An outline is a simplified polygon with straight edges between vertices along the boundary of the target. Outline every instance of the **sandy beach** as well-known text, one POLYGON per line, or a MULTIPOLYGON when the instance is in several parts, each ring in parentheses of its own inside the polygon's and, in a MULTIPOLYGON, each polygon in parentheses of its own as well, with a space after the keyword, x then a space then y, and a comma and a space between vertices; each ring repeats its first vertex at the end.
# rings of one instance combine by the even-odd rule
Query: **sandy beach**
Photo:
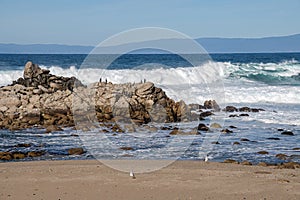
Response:
POLYGON ((48 161, 18 162, 0 163, 0 199, 59 199, 63 200, 86 199, 300 199, 300 169, 275 169, 271 167, 251 166, 245 166, 241 165, 209 162, 208 163, 197 161, 178 161, 158 171, 147 173, 136 174, 136 179, 132 179, 128 173, 118 171, 110 168, 95 160, 89 160, 73 161, 48 161))

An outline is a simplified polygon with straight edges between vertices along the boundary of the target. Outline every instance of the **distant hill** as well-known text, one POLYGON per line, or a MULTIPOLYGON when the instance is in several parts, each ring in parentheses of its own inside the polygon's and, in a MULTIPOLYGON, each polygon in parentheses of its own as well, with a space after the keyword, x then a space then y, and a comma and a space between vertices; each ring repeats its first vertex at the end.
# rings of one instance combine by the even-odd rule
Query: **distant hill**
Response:
POLYGON ((295 34, 297 35, 285 36, 275 37, 255 38, 251 39, 243 38, 202 38, 196 39, 208 52, 221 53, 247 53, 251 52, 255 53, 268 52, 300 52, 300 34, 295 34))
POLYGON ((31 44, 27 45, 15 44, 0 44, 0 53, 19 54, 86 54, 90 52, 94 47, 92 46, 88 46, 70 45, 50 44, 31 44))
MULTIPOLYGON (((210 53, 255 53, 278 52, 300 52, 300 34, 295 34, 297 35, 274 37, 256 38, 201 38, 195 39, 210 53)), ((87 54, 95 47, 91 46, 68 45, 48 44, 32 44, 28 45, 12 44, 0 44, 0 53, 19 54, 87 54)), ((121 49, 129 45, 133 47, 141 45, 139 42, 139 45, 135 44, 130 44, 120 45, 121 49)), ((174 40, 178 41, 177 39, 169 39, 163 42, 170 44, 174 43, 174 40)), ((145 53, 150 52, 155 53, 155 50, 146 50, 145 53)), ((150 41, 142 43, 145 44, 149 44, 152 42, 150 41)), ((181 42, 184 44, 184 41, 180 41, 181 42)), ((153 41, 154 43, 159 41, 153 41)), ((140 51, 141 54, 143 51, 140 51)))

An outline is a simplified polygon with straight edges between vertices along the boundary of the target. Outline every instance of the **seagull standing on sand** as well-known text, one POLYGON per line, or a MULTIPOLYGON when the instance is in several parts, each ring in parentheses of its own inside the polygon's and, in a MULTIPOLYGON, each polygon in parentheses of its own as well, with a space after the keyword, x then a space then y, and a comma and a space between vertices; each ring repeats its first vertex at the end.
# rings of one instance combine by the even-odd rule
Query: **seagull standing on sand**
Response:
POLYGON ((130 178, 131 176, 134 180, 136 178, 134 173, 133 170, 130 170, 130 178))
POLYGON ((208 155, 206 155, 204 161, 207 162, 208 162, 208 155))

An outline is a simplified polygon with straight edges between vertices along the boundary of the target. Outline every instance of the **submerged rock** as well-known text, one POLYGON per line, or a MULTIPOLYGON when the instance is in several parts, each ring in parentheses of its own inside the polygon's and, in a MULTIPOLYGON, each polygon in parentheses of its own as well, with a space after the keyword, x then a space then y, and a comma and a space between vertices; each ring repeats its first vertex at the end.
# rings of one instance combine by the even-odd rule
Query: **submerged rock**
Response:
POLYGON ((209 116, 214 115, 211 111, 206 111, 201 113, 200 114, 200 118, 204 118, 209 116))
POLYGON ((236 107, 232 106, 225 106, 227 107, 223 110, 226 112, 237 112, 238 110, 236 107))
POLYGON ((170 133, 170 135, 199 135, 199 132, 198 131, 194 129, 195 130, 186 131, 175 129, 176 130, 172 130, 170 133))
POLYGON ((12 155, 13 159, 24 159, 26 156, 26 154, 21 152, 16 152, 12 153, 12 155))
POLYGON ((240 141, 247 142, 251 141, 250 140, 246 138, 241 138, 240 141))
POLYGON ((225 134, 232 133, 234 132, 228 129, 224 129, 220 131, 222 132, 221 133, 225 134))
POLYGON ((45 153, 42 151, 32 151, 27 153, 21 152, 0 152, 0 160, 4 160, 9 161, 14 159, 16 160, 23 159, 27 157, 38 157, 43 155, 45 153))
POLYGON ((84 148, 70 148, 72 149, 68 149, 68 154, 71 155, 80 155, 86 152, 82 149, 84 148))
POLYGON ((31 147, 31 144, 23 143, 15 145, 15 147, 26 147, 24 148, 28 147, 31 147))
POLYGON ((217 123, 213 123, 209 126, 212 128, 217 128, 215 129, 221 128, 223 127, 219 124, 217 123))
POLYGON ((270 140, 280 140, 280 138, 274 137, 270 137, 266 139, 270 140))
POLYGON ((12 153, 8 152, 0 152, 0 160, 4 160, 8 161, 13 159, 13 157, 12 153))
POLYGON ((251 108, 247 107, 242 107, 238 109, 240 113, 241 112, 251 112, 251 108))
POLYGON ((120 147, 120 149, 126 151, 130 151, 134 149, 131 147, 120 147))
MULTIPOLYGON (((223 111, 228 112, 256 112, 265 111, 264 109, 258 108, 253 108, 245 107, 237 108, 233 106, 225 106, 227 107, 223 109, 223 111)), ((243 116, 247 116, 247 114, 241 114, 240 117, 241 115, 243 116)))
POLYGON ((270 153, 266 151, 260 151, 256 153, 260 154, 265 155, 270 153))
POLYGON ((43 151, 31 151, 27 153, 27 156, 30 157, 39 157, 45 154, 45 152, 43 151))
POLYGON ((280 134, 283 135, 294 136, 294 133, 291 131, 285 131, 280 134))
POLYGON ((199 124, 197 129, 201 131, 207 131, 210 129, 204 124, 201 123, 199 124))
POLYGON ((208 100, 204 102, 204 107, 202 108, 207 109, 212 109, 216 111, 220 111, 221 110, 219 106, 215 100, 208 100))
POLYGON ((253 112, 266 111, 264 109, 258 108, 252 108, 246 107, 242 107, 238 109, 240 113, 241 112, 253 112))
POLYGON ((288 156, 285 154, 279 153, 281 154, 277 154, 275 157, 282 160, 286 160, 288 156))
POLYGON ((211 142, 211 144, 221 144, 217 141, 215 142, 211 142))

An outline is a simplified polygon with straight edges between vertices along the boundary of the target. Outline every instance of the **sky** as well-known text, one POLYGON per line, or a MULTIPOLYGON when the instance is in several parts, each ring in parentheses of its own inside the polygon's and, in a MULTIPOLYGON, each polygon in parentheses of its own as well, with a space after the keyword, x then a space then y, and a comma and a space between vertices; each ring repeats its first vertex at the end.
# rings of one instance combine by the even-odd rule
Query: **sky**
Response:
POLYGON ((149 27, 160 27, 173 29, 194 38, 204 37, 249 38, 290 35, 300 33, 300 0, 253 0, 249 1, 243 0, 153 0, 146 1, 142 0, 30 0, 0 0, 0 43, 33 44, 58 44, 81 45, 96 45, 107 38, 122 31, 134 28, 149 27))

